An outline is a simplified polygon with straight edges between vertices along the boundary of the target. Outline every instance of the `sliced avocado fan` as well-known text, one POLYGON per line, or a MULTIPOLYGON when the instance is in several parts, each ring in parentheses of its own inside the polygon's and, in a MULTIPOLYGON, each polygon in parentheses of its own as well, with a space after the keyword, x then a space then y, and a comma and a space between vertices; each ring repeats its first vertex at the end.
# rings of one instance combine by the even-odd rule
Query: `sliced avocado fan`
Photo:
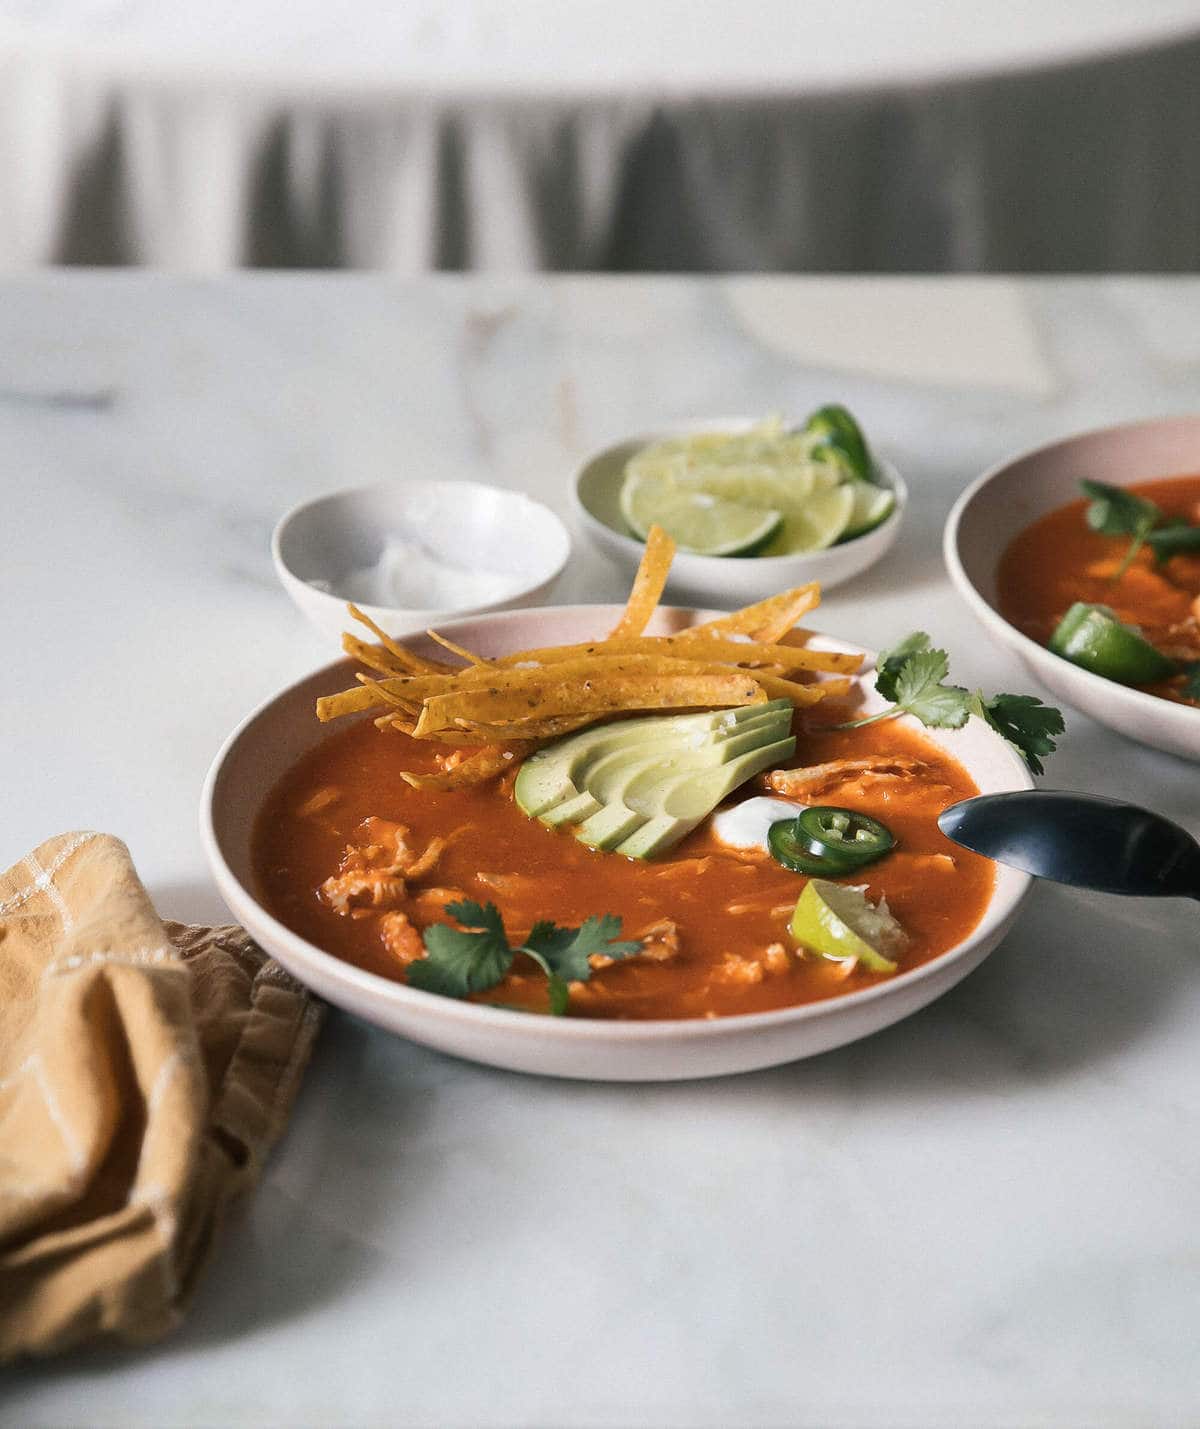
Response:
POLYGON ((719 803, 750 777, 791 757, 796 741, 789 733, 793 706, 785 699, 763 704, 691 715, 649 717, 596 726, 561 740, 526 759, 515 780, 514 797, 523 812, 550 826, 575 825, 575 838, 594 848, 646 859, 672 848, 719 803))

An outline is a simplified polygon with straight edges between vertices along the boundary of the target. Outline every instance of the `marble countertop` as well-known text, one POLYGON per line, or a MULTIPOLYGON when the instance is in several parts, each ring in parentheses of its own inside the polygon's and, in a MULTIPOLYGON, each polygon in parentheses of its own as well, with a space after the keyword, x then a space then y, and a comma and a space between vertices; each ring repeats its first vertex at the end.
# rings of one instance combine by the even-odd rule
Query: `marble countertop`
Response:
MULTIPOLYGON (((763 1074, 682 1085, 616 1086, 552 1082, 458 1063, 332 1014, 288 1132, 257 1191, 228 1226, 183 1329, 146 1352, 91 1352, 8 1373, 0 1384, 0 1419, 10 1424, 219 1425, 1180 1425, 1199 1421, 1200 965, 1193 905, 1128 903, 1040 887, 1005 945, 975 974, 928 1010, 860 1044, 763 1074)), ((429 280, 404 284, 368 277, 255 276, 216 282, 78 272, 0 286, 0 630, 9 657, 0 692, 0 861, 67 827, 102 827, 126 838, 162 913, 191 920, 224 917, 202 861, 195 810, 207 761, 245 711, 328 655, 275 584, 267 546, 274 518, 297 499, 340 485, 413 474, 478 478, 528 490, 565 514, 571 466, 588 447, 675 417, 806 409, 844 398, 908 477, 914 495, 905 536, 887 560, 821 608, 825 629, 878 645, 920 625, 948 644, 964 682, 1031 688, 1010 656, 987 643, 949 587, 938 552, 943 518, 966 481, 1009 451, 1093 424, 1200 407, 1200 280, 429 280)), ((1133 745, 1074 713, 1049 782, 1140 800, 1200 829, 1200 769, 1133 745)), ((623 579, 580 541, 560 599, 619 599, 623 579)))

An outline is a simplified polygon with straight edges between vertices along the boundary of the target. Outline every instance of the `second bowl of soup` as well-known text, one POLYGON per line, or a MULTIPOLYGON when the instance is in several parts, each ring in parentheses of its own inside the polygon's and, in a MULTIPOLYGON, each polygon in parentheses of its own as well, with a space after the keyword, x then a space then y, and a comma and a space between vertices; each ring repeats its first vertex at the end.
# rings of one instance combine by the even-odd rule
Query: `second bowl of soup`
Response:
POLYGON ((943 550, 952 580, 988 632, 1012 649, 1051 691, 1103 724, 1150 746, 1200 761, 1200 429, 1200 417, 1184 417, 1125 425, 1084 434, 1035 449, 994 468, 965 491, 948 519, 943 550))

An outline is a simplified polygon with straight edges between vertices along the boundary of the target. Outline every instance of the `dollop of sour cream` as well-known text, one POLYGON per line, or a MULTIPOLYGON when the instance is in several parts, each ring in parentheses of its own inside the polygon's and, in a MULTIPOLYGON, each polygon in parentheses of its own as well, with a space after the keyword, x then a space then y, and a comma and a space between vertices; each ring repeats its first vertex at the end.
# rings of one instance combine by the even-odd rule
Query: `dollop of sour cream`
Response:
POLYGON ((797 801, 767 796, 755 796, 713 815, 711 825, 714 836, 729 847, 744 849, 757 848, 769 853, 768 834, 771 825, 782 820, 793 819, 807 806, 797 801))
POLYGON ((390 535, 380 556, 372 565, 349 570, 331 582, 313 580, 309 583, 343 599, 363 604, 431 610, 465 608, 502 601, 518 593, 525 581, 521 575, 482 568, 478 565, 454 564, 431 551, 418 541, 390 535))

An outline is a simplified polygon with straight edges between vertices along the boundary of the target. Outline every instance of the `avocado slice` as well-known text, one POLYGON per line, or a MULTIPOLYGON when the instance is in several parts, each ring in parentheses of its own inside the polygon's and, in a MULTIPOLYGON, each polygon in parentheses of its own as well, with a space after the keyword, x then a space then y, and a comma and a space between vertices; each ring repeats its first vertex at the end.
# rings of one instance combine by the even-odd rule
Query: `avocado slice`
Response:
POLYGON ((796 741, 788 735, 793 706, 785 699, 759 705, 685 716, 656 716, 592 727, 546 748, 525 761, 514 784, 515 800, 524 812, 552 826, 578 824, 575 837, 592 847, 645 859, 674 845, 732 791, 755 774, 793 754, 796 741))
POLYGON ((541 821, 551 826, 580 822, 596 812, 603 806, 587 789, 560 802, 544 812, 539 816, 541 821))
POLYGON ((540 818, 544 812, 582 792, 584 772, 610 752, 660 740, 670 745, 701 748, 712 742, 722 742, 745 724, 761 719, 777 719, 784 710, 790 720, 791 705, 784 699, 758 705, 685 716, 655 716, 594 726, 564 739, 524 760, 514 786, 514 798, 524 814, 540 818))
POLYGON ((795 738, 790 736, 760 748, 748 751, 727 764, 704 770, 672 771, 650 788, 630 791, 631 800, 639 804, 658 805, 658 811, 633 834, 616 847, 616 851, 628 857, 644 859, 665 851, 680 841, 719 803, 749 778, 789 758, 795 751, 795 738))
MULTIPOLYGON (((575 771, 575 778, 585 787, 581 795, 570 794, 563 800, 540 811, 538 818, 554 825, 581 821, 602 808, 614 808, 625 804, 624 790, 646 770, 654 777, 670 769, 704 769, 727 762, 744 751, 786 736, 790 723, 790 711, 774 710, 759 718, 743 720, 716 734, 689 732, 683 745, 668 733, 656 733, 644 742, 609 750, 597 758, 590 754, 575 771), (585 801, 590 797, 594 801, 590 807, 585 801)), ((612 837, 613 824, 607 819, 598 821, 606 844, 612 837)), ((581 836, 584 842, 593 843, 594 827, 581 836)), ((631 833, 642 820, 636 818, 626 831, 631 833)))
POLYGON ((612 751, 586 772, 587 789, 603 806, 576 829, 576 837, 586 845, 605 850, 613 849, 636 832, 656 810, 653 799, 629 797, 631 787, 647 788, 667 777, 679 778, 727 765, 741 755, 786 738, 790 724, 790 709, 773 711, 759 719, 742 721, 720 739, 699 748, 679 749, 675 743, 657 740, 639 748, 634 758, 629 750, 612 751))

